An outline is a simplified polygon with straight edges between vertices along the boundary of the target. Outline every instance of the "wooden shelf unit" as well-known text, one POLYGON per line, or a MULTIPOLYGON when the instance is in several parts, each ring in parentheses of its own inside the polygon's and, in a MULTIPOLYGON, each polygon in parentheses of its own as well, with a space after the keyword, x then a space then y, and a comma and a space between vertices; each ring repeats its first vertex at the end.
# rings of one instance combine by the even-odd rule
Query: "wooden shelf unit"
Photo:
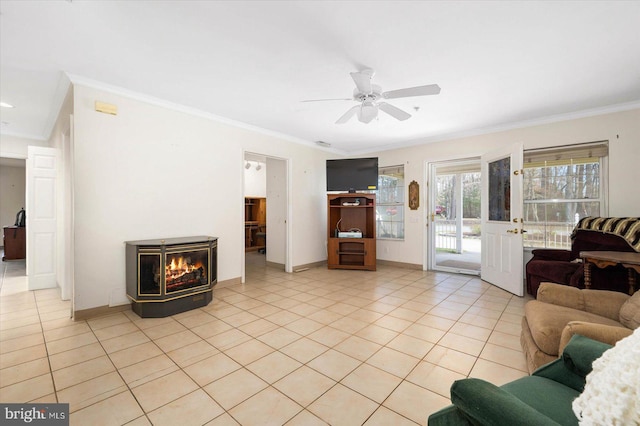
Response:
POLYGON ((327 194, 328 222, 327 228, 328 246, 328 269, 349 269, 376 270, 376 235, 375 224, 376 210, 375 206, 376 198, 375 194, 352 193, 348 194, 327 194), (362 238, 339 238, 337 232, 338 226, 340 231, 359 230, 362 234, 362 238), (359 205, 344 205, 344 203, 353 203, 359 201, 359 205))
POLYGON ((249 251, 264 250, 266 246, 266 198, 252 197, 245 197, 245 251, 249 251))

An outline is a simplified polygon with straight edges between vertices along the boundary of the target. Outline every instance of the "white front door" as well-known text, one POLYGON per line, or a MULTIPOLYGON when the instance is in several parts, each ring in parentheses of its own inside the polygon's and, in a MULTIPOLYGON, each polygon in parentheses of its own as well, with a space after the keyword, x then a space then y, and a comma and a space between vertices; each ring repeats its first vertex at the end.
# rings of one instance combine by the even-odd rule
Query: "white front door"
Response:
POLYGON ((57 150, 52 148, 28 146, 28 155, 26 163, 26 221, 27 243, 27 263, 28 289, 33 290, 56 287, 56 232, 57 228, 56 215, 56 204, 57 150))
POLYGON ((523 178, 522 174, 523 164, 523 147, 521 143, 483 155, 481 160, 482 174, 481 216, 482 240, 481 258, 482 256, 481 275, 482 279, 516 295, 523 296, 524 292, 523 267, 522 208, 523 204, 522 195, 523 178))

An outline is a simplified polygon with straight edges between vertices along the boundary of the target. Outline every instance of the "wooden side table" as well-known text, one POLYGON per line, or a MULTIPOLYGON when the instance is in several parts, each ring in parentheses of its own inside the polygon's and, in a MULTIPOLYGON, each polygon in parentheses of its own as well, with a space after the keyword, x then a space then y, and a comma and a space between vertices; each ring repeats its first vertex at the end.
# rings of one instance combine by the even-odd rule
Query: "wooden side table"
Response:
POLYGON ((628 271, 629 295, 634 293, 637 281, 637 276, 640 272, 640 253, 630 252, 602 251, 585 251, 580 253, 580 257, 584 260, 584 270, 585 288, 591 288, 591 265, 595 265, 599 268, 604 268, 608 266, 623 265, 628 271))

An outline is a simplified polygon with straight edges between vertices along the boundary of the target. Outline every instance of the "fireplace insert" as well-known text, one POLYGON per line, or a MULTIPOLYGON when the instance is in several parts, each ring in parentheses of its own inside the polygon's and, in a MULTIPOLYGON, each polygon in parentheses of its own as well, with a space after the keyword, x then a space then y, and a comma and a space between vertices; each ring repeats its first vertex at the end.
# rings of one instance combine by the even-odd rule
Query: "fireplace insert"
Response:
POLYGON ((212 299, 212 289, 217 281, 217 238, 207 236, 191 237, 126 242, 126 272, 127 294, 132 303, 132 310, 142 317, 163 317, 207 305, 212 299))

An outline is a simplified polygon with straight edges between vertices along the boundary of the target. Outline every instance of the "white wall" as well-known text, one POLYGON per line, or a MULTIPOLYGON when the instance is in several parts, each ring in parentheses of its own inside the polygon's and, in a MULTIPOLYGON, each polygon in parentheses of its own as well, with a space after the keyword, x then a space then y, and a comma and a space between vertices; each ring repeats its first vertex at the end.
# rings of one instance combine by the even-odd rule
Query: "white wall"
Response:
MULTIPOLYGON (((313 147, 294 143, 276 137, 84 86, 74 86, 75 145, 73 151, 75 234, 75 310, 125 303, 124 242, 128 240, 196 235, 211 235, 219 237, 219 281, 234 279, 241 276, 244 233, 242 174, 245 170, 243 152, 255 152, 290 160, 290 210, 292 267, 326 260, 325 160, 333 155, 313 147), (118 105, 118 116, 95 113, 93 106, 96 99, 118 105)), ((415 180, 421 183, 421 207, 416 211, 407 210, 406 235, 404 242, 378 241, 378 258, 422 265, 426 209, 425 163, 429 162, 477 156, 505 144, 522 141, 526 148, 560 145, 606 139, 610 141, 610 212, 612 216, 639 215, 640 200, 630 183, 640 181, 640 110, 624 112, 500 132, 378 153, 381 165, 405 164, 405 182, 415 180)), ((2 150, 19 156, 20 148, 12 142, 7 144, 3 137, 2 150)))
POLYGON ((250 161, 251 167, 244 170, 244 194, 248 197, 266 197, 267 192, 266 185, 266 176, 267 170, 266 163, 260 162, 261 167, 260 170, 256 170, 257 161, 250 161))
POLYGON ((222 281, 241 277, 241 256, 244 250, 244 204, 242 182, 244 168, 243 151, 250 151, 290 159, 292 174, 292 265, 325 260, 324 241, 325 220, 324 189, 324 153, 317 149, 204 118, 83 86, 74 86, 75 274, 75 309, 80 310, 123 303, 125 292, 124 242, 129 240, 200 235, 219 236, 218 280, 222 281), (95 113, 93 106, 96 100, 118 105, 118 116, 95 113))
POLYGON ((5 135, 0 135, 0 157, 7 158, 27 159, 27 146, 31 145, 36 146, 49 146, 48 141, 44 140, 38 140, 5 135))
POLYGON ((9 226, 14 226, 16 215, 21 208, 25 207, 25 167, 17 167, 0 165, 0 227, 9 226))
POLYGON ((426 167, 426 163, 440 161, 473 157, 477 157, 498 147, 521 142, 526 149, 604 140, 609 140, 609 216, 640 216, 640 192, 635 189, 635 182, 640 182, 640 109, 517 129, 414 146, 402 149, 371 154, 378 156, 380 166, 405 164, 405 183, 414 180, 420 183, 420 208, 414 212, 406 206, 405 241, 378 241, 377 252, 379 259, 422 265, 425 257, 424 238, 426 231, 426 217, 429 211, 427 204, 426 167))

